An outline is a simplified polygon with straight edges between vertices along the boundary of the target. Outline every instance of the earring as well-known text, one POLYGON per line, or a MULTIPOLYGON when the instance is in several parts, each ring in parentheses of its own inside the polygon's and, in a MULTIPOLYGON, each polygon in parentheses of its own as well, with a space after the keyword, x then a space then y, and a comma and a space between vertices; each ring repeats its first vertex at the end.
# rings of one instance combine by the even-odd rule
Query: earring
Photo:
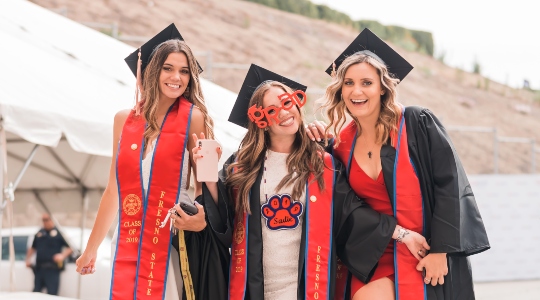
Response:
POLYGON ((384 95, 385 93, 384 89, 382 92, 381 90, 381 95, 384 95))
POLYGON ((266 127, 265 126, 264 131, 268 131, 268 127, 266 127))

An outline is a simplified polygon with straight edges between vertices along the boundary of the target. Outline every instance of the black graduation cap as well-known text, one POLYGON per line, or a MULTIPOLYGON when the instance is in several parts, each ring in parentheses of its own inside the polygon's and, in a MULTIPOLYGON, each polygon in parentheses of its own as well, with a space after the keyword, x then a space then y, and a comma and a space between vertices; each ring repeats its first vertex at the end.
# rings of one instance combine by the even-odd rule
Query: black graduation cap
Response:
POLYGON ((275 81, 280 82, 289 87, 294 91, 299 90, 306 91, 307 87, 290 79, 270 71, 254 64, 251 64, 235 103, 228 120, 229 121, 242 127, 247 128, 249 122, 248 113, 249 103, 253 94, 260 85, 267 81, 275 81))
MULTIPOLYGON (((185 41, 174 24, 172 23, 147 42, 140 47, 141 51, 141 59, 142 63, 141 68, 141 73, 147 65, 154 50, 157 46, 166 41, 172 39, 177 39, 185 41)), ((127 57, 124 59, 133 73, 136 77, 137 71, 137 65, 138 55, 139 49, 137 49, 127 57)), ((199 69, 199 74, 203 71, 198 62, 197 61, 197 65, 199 69)))
MULTIPOLYGON (((383 62, 387 67, 389 72, 394 74, 401 82, 413 68, 406 60, 372 32, 369 29, 365 28, 356 38, 334 62, 336 71, 343 61, 348 57, 360 51, 365 51, 365 54, 370 55, 378 60, 383 62)), ((332 63, 327 69, 326 71, 330 76, 333 69, 332 63)))

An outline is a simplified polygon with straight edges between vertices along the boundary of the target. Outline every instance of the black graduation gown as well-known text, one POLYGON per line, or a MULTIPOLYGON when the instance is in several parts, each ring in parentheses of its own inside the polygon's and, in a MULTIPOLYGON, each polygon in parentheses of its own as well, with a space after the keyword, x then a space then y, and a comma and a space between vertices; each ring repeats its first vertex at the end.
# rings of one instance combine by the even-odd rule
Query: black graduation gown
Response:
MULTIPOLYGON (((208 225, 205 229, 199 232, 184 231, 186 245, 188 257, 190 273, 191 273, 195 297, 196 300, 227 300, 229 256, 230 256, 228 247, 223 246, 217 239, 208 225)), ((208 219, 209 215, 203 197, 200 196, 195 200, 204 207, 207 218, 207 224, 209 224, 208 219)), ((173 246, 177 250, 170 255, 178 255, 178 235, 173 236, 173 246)), ((185 288, 181 299, 186 299, 185 288)))
MULTIPOLYGON (((419 107, 412 106, 406 108, 404 115, 406 124, 409 154, 416 168, 424 201, 425 236, 431 248, 430 253, 447 253, 448 267, 448 274, 443 285, 432 286, 428 284, 426 289, 429 300, 470 300, 475 299, 474 294, 471 267, 467 256, 485 251, 490 248, 486 232, 471 188, 465 172, 452 143, 444 127, 430 110, 419 107)), ((391 145, 384 145, 381 150, 381 160, 384 179, 392 203, 392 199, 394 163, 396 151, 391 145)))
MULTIPOLYGON (((336 178, 333 194, 334 200, 333 206, 334 210, 333 235, 331 265, 331 288, 329 299, 333 299, 335 287, 337 253, 343 262, 356 277, 365 282, 369 281, 375 269, 377 262, 382 255, 391 238, 396 226, 396 221, 393 217, 375 212, 363 201, 356 196, 348 184, 345 169, 339 161, 334 158, 336 178)), ((251 214, 248 223, 249 230, 248 235, 247 276, 246 299, 255 300, 264 299, 264 281, 262 259, 263 250, 260 200, 258 196, 250 198, 251 214)), ((234 205, 231 200, 228 188, 225 184, 227 166, 235 161, 235 154, 225 162, 223 170, 221 170, 218 183, 219 196, 217 206, 203 183, 203 196, 205 200, 211 227, 223 246, 229 247, 231 245, 235 212, 234 205), (219 214, 221 221, 215 222, 219 214)), ((300 251, 298 270, 298 294, 297 299, 304 299, 304 251, 300 251)), ((262 177, 262 167, 258 177, 251 190, 251 195, 260 195, 260 185, 262 177)), ((303 222, 301 245, 300 250, 305 248, 305 222, 303 222)))

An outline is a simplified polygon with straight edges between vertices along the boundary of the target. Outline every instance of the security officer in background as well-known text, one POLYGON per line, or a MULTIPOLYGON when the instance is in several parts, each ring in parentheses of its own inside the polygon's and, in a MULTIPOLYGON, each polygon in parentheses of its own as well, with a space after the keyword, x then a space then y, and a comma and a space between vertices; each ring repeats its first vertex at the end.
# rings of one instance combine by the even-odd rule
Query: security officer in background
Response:
POLYGON ((47 289, 47 293, 53 295, 57 295, 59 286, 60 273, 64 268, 64 261, 72 252, 68 245, 60 233, 55 227, 51 217, 47 214, 43 214, 42 218, 43 224, 43 228, 35 235, 32 246, 28 249, 26 259, 26 266, 33 267, 35 278, 35 284, 33 292, 41 292, 44 287, 47 289), (32 266, 31 257, 36 252, 36 265, 32 266))

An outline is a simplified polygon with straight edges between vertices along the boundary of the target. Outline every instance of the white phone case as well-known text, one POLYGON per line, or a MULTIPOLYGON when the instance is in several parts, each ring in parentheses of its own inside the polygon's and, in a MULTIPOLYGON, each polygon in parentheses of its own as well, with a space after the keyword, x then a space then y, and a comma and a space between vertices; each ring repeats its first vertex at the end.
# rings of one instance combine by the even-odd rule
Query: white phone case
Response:
POLYGON ((203 157, 198 159, 196 163, 197 177, 197 181, 202 182, 218 182, 218 154, 216 150, 220 145, 217 141, 213 140, 205 139, 199 139, 198 142, 201 148, 198 153, 203 155, 203 157))

